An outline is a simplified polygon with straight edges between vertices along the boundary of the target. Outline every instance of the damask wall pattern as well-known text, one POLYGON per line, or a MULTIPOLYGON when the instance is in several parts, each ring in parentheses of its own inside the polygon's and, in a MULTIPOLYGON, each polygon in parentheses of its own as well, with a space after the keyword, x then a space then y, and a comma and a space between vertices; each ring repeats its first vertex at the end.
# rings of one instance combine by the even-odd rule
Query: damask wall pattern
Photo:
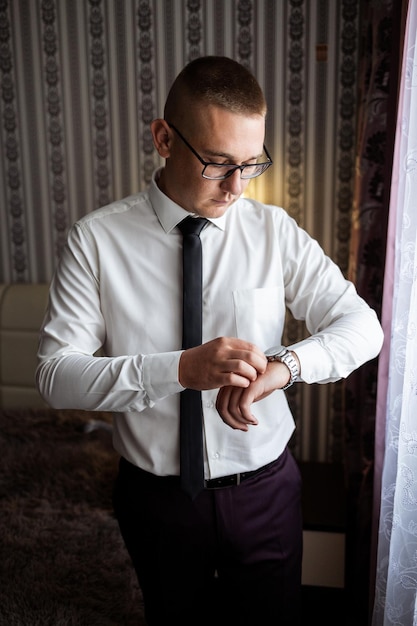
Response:
MULTIPOLYGON (((250 192, 262 201, 281 205, 315 237, 345 273, 348 267, 355 145, 359 0, 71 0, 0 0, 0 247, 0 282, 25 282, 50 281, 69 227, 80 216, 109 202, 145 188, 159 162, 148 126, 153 117, 162 116, 165 97, 175 76, 189 60, 205 54, 227 55, 241 62, 254 72, 265 92, 269 108, 265 141, 275 163, 264 176, 251 182, 250 192)), ((339 420, 332 417, 338 385, 291 389, 290 399, 300 426, 294 446, 299 457, 337 460, 342 451, 343 434, 339 420)), ((286 341, 294 341, 305 333, 301 324, 289 319, 286 341)))

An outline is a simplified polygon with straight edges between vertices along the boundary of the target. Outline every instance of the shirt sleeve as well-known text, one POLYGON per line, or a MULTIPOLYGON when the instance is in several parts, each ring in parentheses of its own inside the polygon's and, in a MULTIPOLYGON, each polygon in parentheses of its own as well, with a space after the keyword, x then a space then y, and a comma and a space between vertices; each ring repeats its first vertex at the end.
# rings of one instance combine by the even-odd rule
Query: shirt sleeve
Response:
POLYGON ((49 301, 40 334, 36 380, 39 391, 47 403, 54 408, 78 408, 84 410, 102 410, 119 412, 139 411, 152 406, 160 400, 183 389, 178 380, 178 367, 181 351, 167 352, 149 355, 144 354, 112 356, 100 356, 100 349, 105 341, 106 328, 100 305, 98 257, 95 253, 93 242, 86 243, 89 235, 76 225, 71 230, 50 288, 49 301))
POLYGON ((294 219, 287 217, 282 224, 279 239, 283 248, 283 260, 286 303, 295 319, 304 321, 310 336, 288 347, 295 351, 300 361, 301 369, 300 380, 309 383, 322 383, 333 382, 346 377, 356 369, 379 354, 383 341, 383 333, 381 325, 374 310, 360 297, 353 283, 345 279, 340 269, 324 252, 317 242, 295 224, 294 219))

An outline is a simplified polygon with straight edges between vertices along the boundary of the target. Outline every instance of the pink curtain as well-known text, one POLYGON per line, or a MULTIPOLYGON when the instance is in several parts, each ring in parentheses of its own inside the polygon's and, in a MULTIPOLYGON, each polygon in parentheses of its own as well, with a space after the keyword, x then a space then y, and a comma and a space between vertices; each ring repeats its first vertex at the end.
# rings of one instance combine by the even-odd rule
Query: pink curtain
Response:
MULTIPOLYGON (((361 2, 362 43, 358 78, 359 90, 358 141, 357 148, 355 186, 350 253, 349 278, 355 283, 360 294, 377 312, 381 320, 386 240, 389 209, 390 181, 394 148, 400 52, 402 48, 401 27, 402 1, 396 2, 361 2)), ((376 359, 352 374, 344 385, 345 398, 346 466, 348 493, 347 543, 346 558, 346 585, 348 596, 348 606, 353 606, 357 626, 367 625, 369 617, 370 603, 369 593, 374 462, 374 445, 378 360, 376 359)))
POLYGON ((391 191, 383 301, 382 320, 385 332, 385 341, 380 357, 377 397, 375 455, 374 504, 374 542, 376 553, 374 607, 372 621, 373 626, 412 626, 417 624, 417 363, 417 0, 409 0, 403 54, 391 191))

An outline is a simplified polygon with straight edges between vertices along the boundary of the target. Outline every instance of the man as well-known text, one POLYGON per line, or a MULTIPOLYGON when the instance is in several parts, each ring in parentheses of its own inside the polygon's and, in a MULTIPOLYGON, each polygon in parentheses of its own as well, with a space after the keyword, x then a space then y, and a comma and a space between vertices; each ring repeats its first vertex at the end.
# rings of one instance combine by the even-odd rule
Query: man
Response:
POLYGON ((114 446, 122 457, 114 495, 115 512, 143 592, 148 625, 254 624, 264 626, 298 623, 302 544, 299 470, 287 447, 295 426, 283 391, 292 382, 323 383, 339 380, 379 353, 383 335, 377 317, 318 245, 280 208, 241 198, 251 178, 260 174, 273 163, 264 145, 266 102, 257 81, 243 66, 225 57, 204 57, 189 63, 175 80, 168 96, 163 117, 151 123, 154 145, 166 164, 155 173, 150 189, 86 215, 72 229, 50 289, 50 302, 41 333, 37 379, 41 395, 54 407, 114 411, 114 446), (202 247, 202 343, 182 350, 182 220, 188 216, 208 218, 200 236, 202 247), (180 483, 180 399, 188 389, 201 391, 203 416, 196 410, 193 423, 204 421, 204 483, 201 491, 190 497, 180 483), (285 349, 281 346, 286 306, 297 319, 304 319, 311 336, 285 349), (102 347, 106 357, 93 356, 102 347))

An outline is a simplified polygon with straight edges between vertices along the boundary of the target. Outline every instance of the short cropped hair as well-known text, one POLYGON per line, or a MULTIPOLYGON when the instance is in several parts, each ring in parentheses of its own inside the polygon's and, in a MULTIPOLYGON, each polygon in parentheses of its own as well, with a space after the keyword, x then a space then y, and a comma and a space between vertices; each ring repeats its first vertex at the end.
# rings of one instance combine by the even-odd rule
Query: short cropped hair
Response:
POLYGON ((194 103, 209 104, 225 108, 234 113, 266 116, 267 106, 263 92, 257 80, 249 70, 239 63, 227 57, 219 56, 204 56, 196 59, 187 64, 179 74, 173 83, 167 97, 164 112, 164 117, 167 121, 172 122, 182 113, 186 114, 187 106, 194 103))

